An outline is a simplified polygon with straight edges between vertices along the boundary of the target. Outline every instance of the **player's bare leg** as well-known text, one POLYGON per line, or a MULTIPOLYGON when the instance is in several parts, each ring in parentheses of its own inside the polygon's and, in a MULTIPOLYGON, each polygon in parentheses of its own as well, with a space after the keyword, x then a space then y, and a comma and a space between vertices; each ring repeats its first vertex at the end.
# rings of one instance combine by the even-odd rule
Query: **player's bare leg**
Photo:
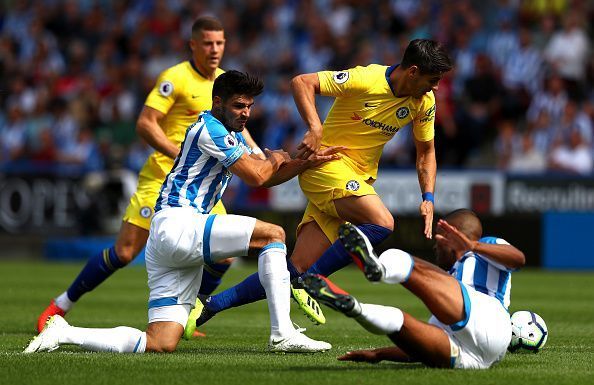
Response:
POLYGON ((298 272, 303 273, 318 260, 321 255, 331 246, 331 243, 326 236, 320 227, 315 221, 311 221, 302 225, 297 236, 296 242, 291 257, 291 262, 298 272))
POLYGON ((401 362, 420 361, 430 366, 443 367, 450 367, 452 353, 449 338, 443 330, 435 326, 422 322, 394 307, 360 303, 351 295, 338 287, 325 277, 318 275, 305 275, 304 284, 309 293, 321 302, 350 317, 354 318, 360 325, 373 334, 386 335, 397 345, 398 349, 388 348, 383 348, 376 351, 361 351, 349 352, 338 359, 346 360, 376 362, 383 360, 389 360, 401 362))
POLYGON ((122 263, 127 265, 137 256, 146 244, 149 235, 149 231, 131 223, 123 221, 115 245, 115 249, 117 256, 122 263))
POLYGON ((175 351, 181 337, 183 333, 184 329, 179 323, 170 321, 168 322, 155 322, 149 323, 146 332, 146 352, 171 352, 175 351))
POLYGON ((460 284, 457 280, 436 266, 419 258, 414 257, 414 267, 408 280, 402 284, 406 288, 422 300, 433 315, 441 322, 448 325, 461 321, 465 318, 464 302, 461 289, 460 284))
POLYGON ((334 200, 334 204, 337 212, 340 218, 355 225, 366 224, 374 224, 389 229, 391 232, 394 228, 394 219, 392 215, 377 195, 366 195, 364 196, 351 196, 334 200))

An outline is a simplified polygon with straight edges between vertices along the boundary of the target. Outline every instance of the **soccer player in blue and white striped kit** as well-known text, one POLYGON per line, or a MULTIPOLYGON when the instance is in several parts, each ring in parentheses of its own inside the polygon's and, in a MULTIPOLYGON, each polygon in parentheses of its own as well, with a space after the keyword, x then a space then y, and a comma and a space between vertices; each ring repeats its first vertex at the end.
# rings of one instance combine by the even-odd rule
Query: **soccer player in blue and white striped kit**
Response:
POLYGON ((228 257, 247 255, 248 249, 259 249, 258 274, 267 296, 271 323, 269 350, 285 352, 316 352, 331 349, 330 344, 307 337, 294 327, 290 317, 290 284, 286 261, 285 233, 281 227, 249 217, 234 215, 214 215, 209 212, 220 199, 233 173, 252 186, 270 186, 284 182, 308 168, 337 158, 338 147, 320 152, 307 160, 293 159, 283 150, 266 151, 266 161, 251 155, 251 151, 241 133, 249 117, 255 96, 262 92, 263 84, 258 78, 236 71, 229 71, 216 78, 213 87, 212 111, 201 112, 197 121, 188 128, 182 146, 171 171, 163 183, 152 220, 146 250, 149 293, 147 332, 128 327, 118 327, 111 329, 90 329, 70 326, 59 314, 51 317, 44 329, 25 349, 25 353, 56 350, 61 344, 74 344, 91 351, 128 352, 170 352, 176 349, 197 296, 204 263, 214 263, 228 257))
POLYGON ((399 308, 362 303, 321 275, 308 275, 304 277, 304 287, 314 298, 354 319, 371 333, 389 336, 396 346, 370 350, 362 350, 345 353, 338 360, 376 362, 387 360, 402 362, 421 362, 434 367, 474 369, 485 369, 502 359, 511 340, 511 324, 508 309, 510 303, 511 281, 511 272, 525 264, 525 258, 522 252, 502 239, 493 237, 482 237, 482 224, 472 210, 460 209, 449 214, 437 224, 435 253, 439 267, 397 249, 389 249, 378 257, 366 236, 351 224, 341 225, 339 238, 369 280, 402 285, 423 301, 432 314, 428 322, 419 321, 399 308))

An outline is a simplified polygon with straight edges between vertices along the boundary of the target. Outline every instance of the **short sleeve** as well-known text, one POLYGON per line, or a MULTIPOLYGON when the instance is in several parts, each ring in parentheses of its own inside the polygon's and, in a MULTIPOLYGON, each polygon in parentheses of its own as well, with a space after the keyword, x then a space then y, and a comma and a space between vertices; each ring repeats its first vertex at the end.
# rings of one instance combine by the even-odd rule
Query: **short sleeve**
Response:
POLYGON ((431 91, 423 96, 418 110, 413 120, 413 131, 415 139, 421 142, 426 142, 432 140, 435 134, 434 125, 435 121, 436 107, 435 98, 433 92, 431 91))
POLYGON ((321 71, 317 73, 320 83, 320 92, 322 96, 342 97, 346 97, 359 95, 366 91, 367 87, 364 82, 364 77, 365 67, 358 66, 347 70, 337 71, 321 71))
MULTIPOLYGON (((489 236, 487 237, 483 237, 479 239, 479 242, 489 244, 510 245, 510 243, 505 240, 501 238, 489 236)), ((506 271, 515 271, 515 269, 509 268, 501 264, 494 261, 486 256, 479 254, 475 254, 477 258, 479 258, 501 270, 506 271)))
POLYGON ((243 148, 246 153, 251 154, 253 153, 253 150, 249 145, 242 134, 237 132, 236 137, 240 143, 240 144, 243 148))
POLYGON ((244 147, 236 137, 227 131, 223 125, 213 118, 208 119, 198 141, 198 146, 201 151, 217 159, 227 168, 233 165, 244 153, 244 147))
POLYGON ((145 102, 146 106, 153 108, 165 114, 167 114, 174 103, 181 90, 182 83, 178 81, 176 76, 173 70, 170 68, 160 74, 153 88, 150 92, 145 102))

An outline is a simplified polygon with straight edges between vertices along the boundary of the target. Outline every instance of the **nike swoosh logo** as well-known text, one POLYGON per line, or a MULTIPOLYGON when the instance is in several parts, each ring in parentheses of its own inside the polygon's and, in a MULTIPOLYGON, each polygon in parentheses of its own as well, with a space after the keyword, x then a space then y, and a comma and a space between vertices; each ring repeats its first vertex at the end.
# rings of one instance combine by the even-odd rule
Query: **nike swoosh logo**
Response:
POLYGON ((200 95, 191 95, 192 99, 198 98, 200 95))
POLYGON ((371 103, 367 102, 363 105, 367 108, 371 108, 378 107, 379 105, 379 103, 371 103))

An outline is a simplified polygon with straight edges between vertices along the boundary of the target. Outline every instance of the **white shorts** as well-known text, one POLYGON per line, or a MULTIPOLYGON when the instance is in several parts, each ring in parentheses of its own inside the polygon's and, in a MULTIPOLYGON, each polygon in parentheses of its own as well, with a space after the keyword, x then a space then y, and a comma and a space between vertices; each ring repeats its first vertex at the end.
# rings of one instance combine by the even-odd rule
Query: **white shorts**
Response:
POLYGON ((189 311, 193 308, 200 287, 203 265, 214 263, 222 259, 247 255, 250 241, 256 222, 255 218, 233 215, 200 214, 188 207, 166 208, 156 213, 152 218, 145 256, 149 290, 149 322, 172 321, 185 325, 189 311))
POLYGON ((429 320, 430 324, 440 327, 448 334, 452 348, 452 352, 459 352, 458 358, 452 357, 452 367, 468 369, 486 369, 503 358, 511 339, 511 323, 509 314, 497 299, 482 293, 460 282, 463 296, 466 316, 464 320, 453 325, 446 325, 442 323, 433 316, 429 320))

